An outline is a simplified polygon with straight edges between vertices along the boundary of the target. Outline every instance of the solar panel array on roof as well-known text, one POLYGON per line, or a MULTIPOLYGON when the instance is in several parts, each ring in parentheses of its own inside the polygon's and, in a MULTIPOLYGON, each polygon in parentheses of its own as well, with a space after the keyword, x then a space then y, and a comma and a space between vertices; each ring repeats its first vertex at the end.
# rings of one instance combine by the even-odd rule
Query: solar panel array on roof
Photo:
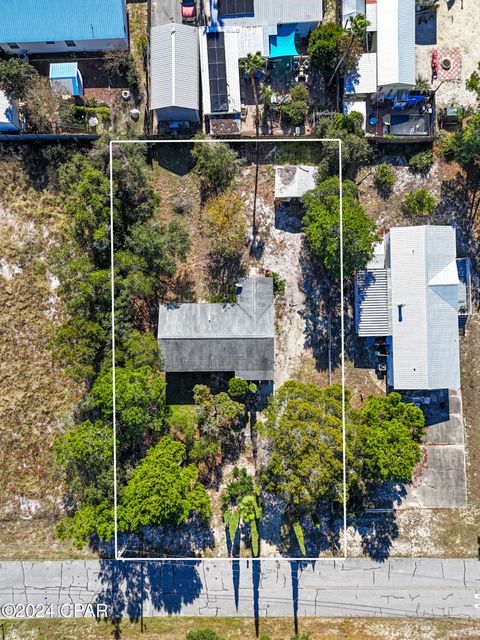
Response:
POLYGON ((207 34, 207 43, 208 63, 209 81, 211 108, 212 113, 219 112, 228 112, 228 98, 225 51, 224 32, 212 32, 207 34))
POLYGON ((218 0, 218 16, 239 16, 254 15, 254 0, 218 0))

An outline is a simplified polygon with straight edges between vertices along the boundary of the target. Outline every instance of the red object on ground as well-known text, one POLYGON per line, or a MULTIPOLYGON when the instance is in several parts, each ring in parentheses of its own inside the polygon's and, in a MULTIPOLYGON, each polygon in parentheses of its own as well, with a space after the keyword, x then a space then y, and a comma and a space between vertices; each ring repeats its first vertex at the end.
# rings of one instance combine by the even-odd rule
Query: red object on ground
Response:
POLYGON ((194 20, 196 17, 196 5, 195 0, 182 0, 182 19, 187 20, 194 20))

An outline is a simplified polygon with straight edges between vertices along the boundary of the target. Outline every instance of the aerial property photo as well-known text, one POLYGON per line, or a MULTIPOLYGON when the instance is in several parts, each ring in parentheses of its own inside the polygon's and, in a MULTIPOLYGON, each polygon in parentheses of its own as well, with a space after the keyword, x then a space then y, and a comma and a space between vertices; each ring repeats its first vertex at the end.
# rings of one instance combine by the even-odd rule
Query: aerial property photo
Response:
POLYGON ((132 638, 187 640, 468 639, 480 636, 480 323, 479 296, 480 135, 480 55, 474 26, 480 23, 480 8, 470 0, 6 0, 0 28, 0 349, 2 388, 0 407, 0 629, 5 639, 132 638))

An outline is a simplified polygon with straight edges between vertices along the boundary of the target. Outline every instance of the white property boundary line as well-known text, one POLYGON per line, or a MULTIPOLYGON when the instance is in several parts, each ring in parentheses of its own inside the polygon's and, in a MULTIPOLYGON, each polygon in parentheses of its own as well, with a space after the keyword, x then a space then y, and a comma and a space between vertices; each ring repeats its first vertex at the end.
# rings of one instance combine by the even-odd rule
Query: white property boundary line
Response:
MULTIPOLYGON (((121 560, 125 562, 139 562, 160 561, 164 562, 195 561, 224 561, 231 562, 237 558, 156 557, 140 558, 123 557, 118 555, 118 542, 117 509, 118 505, 117 480, 116 427, 116 388, 115 365, 115 309, 114 286, 114 242, 113 223, 114 219, 113 194, 113 144, 181 144, 216 143, 282 143, 297 142, 312 143, 333 142, 338 144, 339 160, 339 216, 340 290, 341 324, 341 373, 342 437, 343 489, 343 531, 344 535, 343 546, 344 551, 343 560, 348 558, 347 530, 346 479, 346 423, 345 400, 345 351, 344 290, 343 222, 343 181, 342 158, 342 140, 333 138, 287 139, 282 138, 258 139, 241 139, 163 140, 148 139, 136 140, 110 140, 109 147, 110 206, 111 300, 112 359, 113 433, 114 497, 114 538, 115 560, 121 560)), ((248 558, 253 561, 276 561, 280 560, 300 562, 305 561, 334 561, 342 558, 337 557, 328 558, 308 557, 275 557, 263 558, 248 558)))

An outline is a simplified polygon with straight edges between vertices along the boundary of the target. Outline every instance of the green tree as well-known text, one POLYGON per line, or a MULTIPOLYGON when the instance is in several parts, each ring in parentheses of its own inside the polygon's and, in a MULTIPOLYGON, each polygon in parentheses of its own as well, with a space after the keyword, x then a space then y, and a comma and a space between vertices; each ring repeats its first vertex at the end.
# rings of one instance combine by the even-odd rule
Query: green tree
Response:
POLYGON ((208 201, 202 212, 202 231, 209 240, 211 253, 216 256, 223 258, 229 258, 240 255, 245 247, 247 239, 247 222, 244 210, 244 203, 240 196, 232 193, 224 193, 208 201))
MULTIPOLYGON (((124 367, 115 367, 117 434, 119 445, 120 458, 134 461, 136 457, 143 455, 145 448, 151 442, 154 435, 164 433, 167 414, 166 397, 165 393, 166 385, 163 375, 147 366, 136 369, 128 365, 124 367)), ((113 420, 113 381, 112 370, 108 368, 100 373, 92 387, 89 398, 89 407, 100 412, 105 420, 113 420)))
POLYGON ((312 67, 321 73, 325 78, 334 72, 338 60, 340 47, 340 42, 345 33, 341 25, 335 22, 322 23, 310 32, 308 47, 308 54, 311 59, 312 67))
POLYGON ((426 189, 420 189, 416 191, 408 193, 402 205, 403 210, 406 214, 411 216, 422 215, 432 215, 436 205, 435 199, 426 189))
MULTIPOLYGON (((339 182, 338 178, 330 178, 318 185, 316 189, 306 194, 303 199, 306 207, 306 213, 303 219, 303 226, 310 249, 314 257, 322 261, 330 276, 336 279, 340 278, 340 223, 339 182)), ((344 272, 346 276, 356 270, 364 267, 372 255, 373 245, 376 239, 374 223, 366 215, 357 197, 356 188, 353 182, 347 180, 343 184, 343 240, 344 272)))
POLYGON ((113 500, 113 430, 111 425, 101 420, 94 422, 86 420, 56 438, 54 445, 57 464, 63 469, 68 487, 72 494, 85 504, 94 506, 99 504, 106 499, 113 500))
POLYGON ((239 525, 243 521, 250 529, 252 552, 254 557, 258 556, 259 550, 259 541, 258 522, 262 515, 262 510, 258 502, 253 478, 248 473, 245 468, 234 467, 232 475, 232 479, 228 484, 225 491, 222 495, 222 509, 224 521, 229 530, 229 535, 232 545, 234 541, 239 525))
MULTIPOLYGON (((343 465, 341 390, 334 386, 323 391, 314 385, 290 381, 281 386, 272 397, 267 408, 265 424, 258 427, 269 440, 270 456, 261 474, 262 486, 266 491, 279 493, 286 503, 288 512, 294 522, 305 514, 312 513, 326 500, 338 503, 343 502, 343 465)), ((347 425, 346 459, 348 466, 352 465, 352 429, 347 425)), ((353 478, 348 473, 347 484, 353 478)))
POLYGON ((260 123, 259 108, 257 87, 256 80, 256 75, 263 71, 265 65, 265 61, 259 53, 249 53, 245 59, 240 62, 240 65, 243 70, 249 77, 251 81, 255 105, 255 123, 258 134, 258 127, 260 123))
POLYGON ((23 100, 26 96, 29 88, 34 84, 38 77, 38 72, 32 65, 26 64, 15 58, 11 58, 6 61, 0 61, 0 89, 5 92, 8 97, 15 99, 23 100))
POLYGON ((464 128, 455 135, 452 144, 452 148, 456 161, 465 169, 480 167, 480 114, 476 114, 470 118, 464 128))
POLYGON ((370 397, 360 413, 361 418, 358 429, 357 442, 358 453, 363 465, 362 474, 366 482, 404 481, 410 482, 416 465, 421 459, 420 439, 424 434, 424 427, 425 419, 422 411, 411 403, 403 403, 400 394, 394 392, 384 397, 370 397))
MULTIPOLYGON (((372 149, 362 130, 362 116, 358 117, 354 112, 347 116, 340 114, 336 114, 333 119, 321 119, 316 129, 316 135, 321 138, 340 139, 342 143, 342 165, 344 177, 350 177, 354 179, 359 168, 372 160, 372 149)), ((322 159, 318 165, 320 180, 332 176, 339 176, 339 159, 338 144, 324 143, 322 149, 322 159)))
POLYGON ((308 105, 305 101, 301 100, 296 100, 282 104, 281 109, 281 113, 285 122, 293 126, 302 126, 305 122, 308 111, 308 105))
POLYGON ((194 390, 194 400, 196 407, 196 414, 200 437, 200 440, 192 452, 192 459, 200 460, 199 453, 206 453, 205 458, 214 456, 221 452, 237 448, 237 438, 241 429, 245 409, 244 405, 230 398, 228 394, 223 392, 214 395, 206 385, 195 385, 194 390))
POLYGON ((95 373, 97 360, 101 357, 106 335, 104 328, 97 323, 84 318, 74 316, 70 318, 59 328, 53 341, 54 359, 64 367, 71 378, 76 381, 80 382, 92 380, 95 373))
POLYGON ((87 505, 82 505, 75 513, 72 517, 65 518, 58 523, 56 527, 56 532, 57 538, 61 541, 68 540, 72 540, 75 547, 81 549, 90 542, 93 535, 106 542, 110 541, 113 537, 115 532, 113 507, 108 501, 104 501, 97 506, 87 505))
POLYGON ((471 91, 475 93, 478 101, 480 102, 480 62, 479 62, 476 69, 472 73, 466 81, 466 88, 471 91))
POLYGON ((185 446, 165 436, 155 447, 149 449, 145 457, 134 470, 124 490, 124 496, 122 504, 122 516, 129 531, 136 531, 145 526, 177 526, 188 520, 194 513, 207 522, 211 514, 210 499, 203 485, 198 483, 198 468, 193 464, 184 466, 186 455, 185 446))
POLYGON ((235 398, 244 399, 248 391, 249 385, 247 381, 242 378, 235 377, 229 380, 228 393, 231 398, 235 398))
POLYGON ((199 175, 202 188, 207 192, 213 194, 218 194, 224 191, 230 187, 238 171, 240 164, 239 156, 227 144, 216 142, 199 142, 194 145, 192 152, 193 159, 195 160, 195 171, 199 175))
POLYGON ((360 56, 363 50, 363 43, 365 42, 367 30, 369 23, 363 14, 359 14, 350 18, 349 23, 348 34, 343 35, 339 43, 342 53, 333 73, 329 80, 328 85, 331 84, 338 70, 343 66, 345 71, 351 71, 356 68, 360 56))

